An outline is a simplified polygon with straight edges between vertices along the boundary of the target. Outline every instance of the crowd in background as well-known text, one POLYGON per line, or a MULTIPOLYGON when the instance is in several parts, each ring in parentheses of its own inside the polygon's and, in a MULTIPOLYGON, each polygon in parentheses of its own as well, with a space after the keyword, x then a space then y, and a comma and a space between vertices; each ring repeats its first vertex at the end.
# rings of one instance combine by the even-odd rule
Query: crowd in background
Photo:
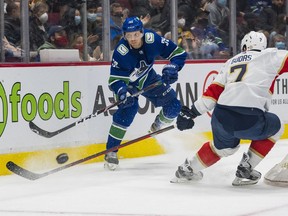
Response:
MULTIPOLYGON (((40 61, 39 50, 44 49, 79 49, 79 60, 98 61, 103 60, 102 45, 103 24, 102 15, 103 9, 101 0, 86 0, 87 6, 87 40, 88 52, 85 59, 83 55, 84 39, 82 27, 83 21, 81 14, 82 0, 29 0, 29 36, 31 61, 36 62, 40 61)), ((230 12, 229 1, 225 0, 178 0, 178 13, 177 17, 178 31, 178 45, 182 47, 187 51, 189 59, 227 59, 231 57, 231 51, 229 47, 229 20, 230 12)), ((236 0, 236 9, 237 41, 239 45, 241 38, 251 30, 264 32, 268 40, 268 46, 286 50, 286 26, 288 22, 286 18, 286 0, 236 0)), ((171 39, 171 21, 170 16, 171 0, 110 0, 110 31, 111 53, 122 36, 122 23, 129 16, 138 16, 142 21, 145 28, 151 29, 166 38, 171 39)), ((22 52, 21 45, 21 31, 20 12, 21 0, 4 0, 5 4, 4 25, 4 34, 3 43, 6 61, 21 61, 22 52)))

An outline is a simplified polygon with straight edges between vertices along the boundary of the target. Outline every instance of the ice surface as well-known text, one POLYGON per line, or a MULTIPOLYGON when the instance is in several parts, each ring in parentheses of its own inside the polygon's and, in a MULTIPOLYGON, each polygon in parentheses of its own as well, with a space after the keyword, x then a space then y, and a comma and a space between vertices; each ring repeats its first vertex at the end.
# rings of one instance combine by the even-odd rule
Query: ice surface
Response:
MULTIPOLYGON (((222 160, 213 166, 203 171, 204 177, 202 181, 191 184, 172 184, 168 181, 173 177, 178 165, 184 161, 185 157, 194 154, 199 146, 192 146, 195 139, 186 135, 181 136, 182 140, 170 133, 170 135, 159 135, 158 139, 169 152, 164 155, 132 159, 120 159, 120 169, 113 172, 104 169, 102 163, 78 165, 35 181, 30 181, 15 175, 0 177, 0 216, 35 216, 68 215, 75 216, 82 215, 125 216, 182 216, 186 215, 197 216, 215 215, 220 216, 250 216, 287 215, 288 209, 288 188, 270 186, 265 184, 262 178, 258 184, 253 186, 235 187, 231 185, 234 178, 235 171, 243 152, 247 150, 248 145, 242 145, 239 151, 231 156, 222 160)), ((288 140, 281 140, 265 159, 258 165, 257 170, 264 174, 288 153, 288 140)))

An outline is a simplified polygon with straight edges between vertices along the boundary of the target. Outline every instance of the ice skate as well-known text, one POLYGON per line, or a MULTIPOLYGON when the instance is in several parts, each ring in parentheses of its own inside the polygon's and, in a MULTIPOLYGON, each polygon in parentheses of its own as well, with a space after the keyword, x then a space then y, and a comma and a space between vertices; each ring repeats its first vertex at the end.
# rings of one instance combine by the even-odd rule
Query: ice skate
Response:
POLYGON ((149 133, 152 133, 161 129, 164 124, 164 123, 160 121, 160 118, 158 114, 155 119, 150 128, 149 133))
POLYGON ((110 152, 106 154, 104 158, 105 161, 104 166, 106 168, 113 171, 118 167, 119 163, 118 156, 117 158, 117 153, 115 152, 110 152))
POLYGON ((236 176, 232 184, 234 186, 252 185, 257 183, 261 177, 261 173, 257 171, 252 169, 250 163, 248 162, 249 160, 249 156, 246 152, 245 154, 244 152, 243 157, 238 167, 237 166, 236 176))
POLYGON ((179 165, 177 172, 176 170, 175 177, 169 181, 172 183, 184 183, 188 182, 197 181, 201 180, 203 177, 203 173, 200 171, 196 173, 193 172, 193 170, 190 165, 187 159, 186 159, 184 163, 180 167, 179 165))

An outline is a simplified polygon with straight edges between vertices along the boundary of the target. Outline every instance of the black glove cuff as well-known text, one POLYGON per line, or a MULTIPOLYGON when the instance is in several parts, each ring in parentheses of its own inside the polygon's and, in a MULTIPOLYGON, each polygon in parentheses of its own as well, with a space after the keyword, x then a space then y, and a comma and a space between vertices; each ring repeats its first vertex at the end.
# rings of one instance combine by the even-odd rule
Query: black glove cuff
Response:
POLYGON ((201 115, 201 112, 200 114, 194 105, 193 104, 190 110, 191 117, 192 119, 196 118, 196 117, 201 115))

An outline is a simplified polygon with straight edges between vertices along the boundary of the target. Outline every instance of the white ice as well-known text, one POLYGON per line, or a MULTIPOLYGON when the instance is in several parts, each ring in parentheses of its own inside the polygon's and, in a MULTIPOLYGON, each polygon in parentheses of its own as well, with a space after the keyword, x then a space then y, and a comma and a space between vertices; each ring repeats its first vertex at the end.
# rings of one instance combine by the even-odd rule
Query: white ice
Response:
MULTIPOLYGON (((159 135, 158 139, 168 152, 164 155, 132 159, 120 159, 120 169, 113 172, 104 169, 102 163, 79 165, 70 168, 34 181, 27 180, 16 175, 0 176, 0 216, 31 216, 38 215, 42 216, 61 215, 65 216, 69 215, 74 216, 82 215, 109 216, 182 216, 186 215, 197 216, 215 215, 220 216, 249 216, 288 215, 288 188, 270 186, 265 184, 262 178, 257 185, 240 187, 234 187, 230 184, 234 178, 236 168, 242 156, 243 151, 247 151, 248 145, 242 145, 239 151, 230 157, 224 158, 213 166, 203 171, 205 177, 202 181, 189 184, 173 184, 168 181, 173 177, 178 165, 182 163, 186 157, 195 153, 199 146, 192 146, 196 139, 183 134, 179 140, 173 133, 159 135)), ((288 151, 288 140, 281 140, 263 161, 258 165, 257 170, 264 174, 275 164, 281 161, 288 151)))

